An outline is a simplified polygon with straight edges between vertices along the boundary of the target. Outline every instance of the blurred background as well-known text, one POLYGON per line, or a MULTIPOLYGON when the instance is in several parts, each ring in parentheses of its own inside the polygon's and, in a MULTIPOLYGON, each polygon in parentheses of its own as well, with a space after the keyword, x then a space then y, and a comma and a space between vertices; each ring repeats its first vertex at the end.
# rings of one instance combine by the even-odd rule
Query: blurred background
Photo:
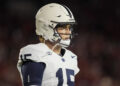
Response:
POLYGON ((44 5, 51 2, 55 2, 66 5, 70 8, 74 15, 77 22, 77 25, 73 28, 76 28, 74 30, 77 34, 72 41, 71 47, 69 49, 78 55, 78 64, 80 68, 80 72, 77 74, 76 79, 76 85, 74 86, 120 86, 120 32, 120 0, 66 0, 0 0, 0 86, 21 86, 21 82, 20 77, 18 71, 16 67, 17 62, 20 48, 28 44, 37 43, 38 43, 38 39, 36 35, 35 34, 35 15, 39 8, 44 5))

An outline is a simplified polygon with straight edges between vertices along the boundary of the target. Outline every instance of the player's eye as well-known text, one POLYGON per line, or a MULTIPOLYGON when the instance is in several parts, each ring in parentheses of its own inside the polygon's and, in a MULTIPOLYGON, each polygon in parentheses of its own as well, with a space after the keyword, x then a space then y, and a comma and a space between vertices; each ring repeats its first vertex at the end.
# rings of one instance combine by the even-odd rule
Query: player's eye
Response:
POLYGON ((61 28, 65 29, 66 28, 70 28, 70 30, 73 26, 69 24, 59 24, 55 27, 57 28, 61 28))

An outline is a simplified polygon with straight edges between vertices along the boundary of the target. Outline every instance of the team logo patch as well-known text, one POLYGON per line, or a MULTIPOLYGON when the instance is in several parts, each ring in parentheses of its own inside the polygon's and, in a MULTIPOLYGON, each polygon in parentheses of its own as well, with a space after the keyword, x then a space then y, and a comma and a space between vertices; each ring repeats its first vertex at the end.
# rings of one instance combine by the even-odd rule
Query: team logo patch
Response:
POLYGON ((71 56, 71 58, 75 58, 75 56, 71 56))
POLYGON ((48 55, 52 55, 52 52, 47 52, 48 55))

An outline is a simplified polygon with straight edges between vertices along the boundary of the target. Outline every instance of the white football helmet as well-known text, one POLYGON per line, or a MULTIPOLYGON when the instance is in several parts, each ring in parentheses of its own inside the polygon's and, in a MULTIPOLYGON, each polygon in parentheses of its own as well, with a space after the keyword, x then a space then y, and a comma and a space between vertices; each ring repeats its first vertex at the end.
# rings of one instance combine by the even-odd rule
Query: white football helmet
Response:
POLYGON ((61 35, 55 35, 57 34, 57 30, 56 32, 55 27, 59 24, 75 24, 75 20, 73 15, 69 8, 66 6, 55 3, 52 3, 48 4, 39 9, 36 15, 36 33, 37 35, 41 35, 45 40, 48 40, 52 42, 55 42, 59 40, 59 44, 64 47, 68 47, 70 43, 70 41, 71 39, 66 40, 62 40, 60 36, 61 35))

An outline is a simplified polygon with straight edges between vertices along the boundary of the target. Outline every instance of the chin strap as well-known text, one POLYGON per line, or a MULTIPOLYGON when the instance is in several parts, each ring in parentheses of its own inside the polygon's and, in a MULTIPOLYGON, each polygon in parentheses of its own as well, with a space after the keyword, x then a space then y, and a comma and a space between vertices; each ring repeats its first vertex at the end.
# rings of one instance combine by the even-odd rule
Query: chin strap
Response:
POLYGON ((61 39, 60 42, 55 44, 52 48, 53 51, 56 47, 56 46, 60 45, 62 47, 68 47, 70 44, 71 39, 70 41, 70 39, 64 40, 61 39))
POLYGON ((70 39, 64 40, 61 39, 59 44, 63 47, 68 47, 70 44, 71 40, 70 39))
POLYGON ((59 46, 59 43, 56 43, 52 48, 52 52, 56 47, 58 44, 59 46))

